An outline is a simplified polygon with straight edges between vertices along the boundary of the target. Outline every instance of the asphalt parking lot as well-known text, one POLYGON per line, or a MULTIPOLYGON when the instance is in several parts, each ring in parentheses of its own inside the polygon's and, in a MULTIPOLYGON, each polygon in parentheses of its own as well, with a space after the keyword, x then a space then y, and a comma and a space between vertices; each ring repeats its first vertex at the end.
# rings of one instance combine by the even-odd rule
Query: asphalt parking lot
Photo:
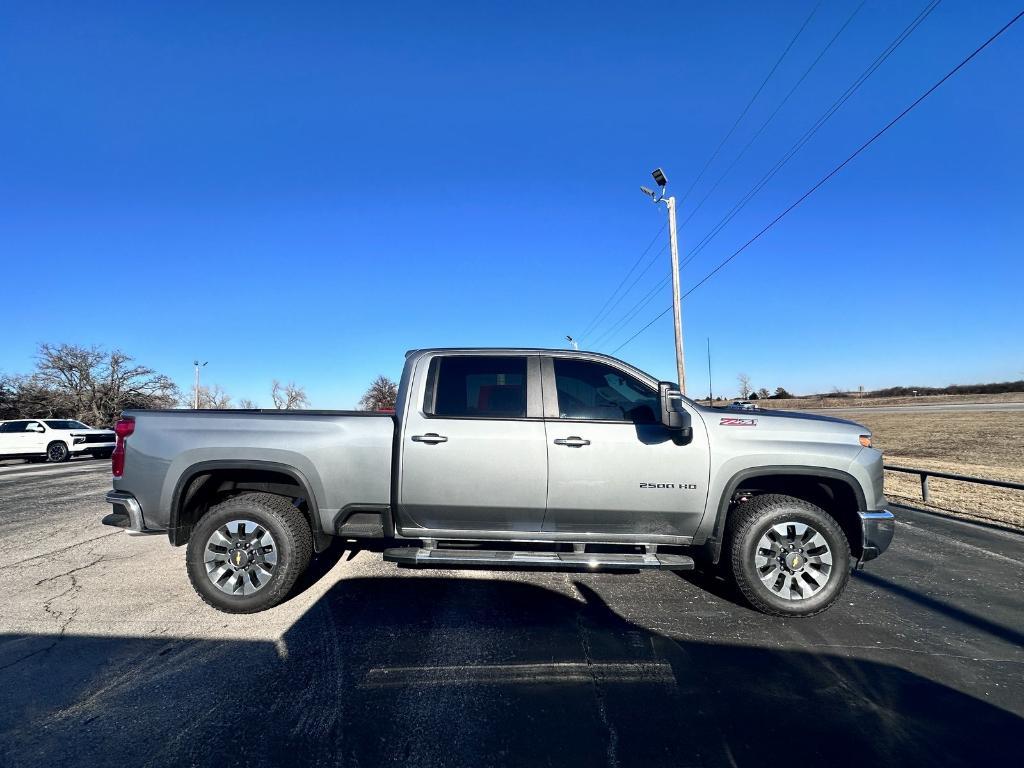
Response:
POLYGON ((901 510, 895 543, 885 556, 854 577, 840 604, 821 616, 796 621, 767 618, 741 605, 723 583, 700 575, 402 571, 370 552, 332 551, 318 560, 298 595, 269 613, 238 617, 217 613, 197 600, 184 573, 183 550, 170 547, 164 536, 134 536, 101 525, 110 464, 104 461, 76 461, 62 466, 3 464, 0 474, 0 766, 90 766, 405 765, 410 766, 979 765, 995 759, 1018 764, 1024 723, 1024 536, 901 510))

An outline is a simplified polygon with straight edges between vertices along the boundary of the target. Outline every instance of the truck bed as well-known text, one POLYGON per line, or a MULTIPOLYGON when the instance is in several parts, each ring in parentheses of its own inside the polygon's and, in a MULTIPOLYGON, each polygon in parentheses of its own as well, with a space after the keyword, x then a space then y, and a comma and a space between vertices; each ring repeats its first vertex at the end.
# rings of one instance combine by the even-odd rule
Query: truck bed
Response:
POLYGON ((395 421, 391 415, 364 411, 251 410, 212 410, 171 409, 126 411, 124 416, 135 419, 135 430, 127 442, 124 476, 113 480, 115 490, 132 493, 141 505, 148 528, 167 529, 175 495, 194 472, 225 467, 281 468, 300 478, 310 491, 324 531, 332 531, 340 512, 347 507, 390 504, 391 497, 391 468, 395 421))

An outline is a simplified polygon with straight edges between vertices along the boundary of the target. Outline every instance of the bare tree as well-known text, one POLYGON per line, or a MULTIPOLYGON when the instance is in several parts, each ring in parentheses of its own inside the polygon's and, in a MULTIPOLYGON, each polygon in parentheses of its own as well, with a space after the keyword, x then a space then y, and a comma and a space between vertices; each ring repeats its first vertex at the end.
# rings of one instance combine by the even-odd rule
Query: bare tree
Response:
POLYGON ((770 393, 768 389, 763 387, 759 389, 758 388, 757 393, 759 399, 767 399, 770 397, 770 393))
MULTIPOLYGON (((200 386, 198 392, 198 409, 226 409, 231 407, 231 398, 221 386, 216 384, 212 386, 200 386)), ((193 397, 187 397, 182 399, 182 404, 188 407, 192 407, 194 403, 193 397)))
POLYGON ((747 399, 752 391, 750 377, 744 373, 739 373, 737 376, 737 380, 739 384, 739 394, 741 399, 747 399))
POLYGON ((43 343, 38 349, 36 373, 18 380, 23 412, 33 416, 48 416, 76 418, 97 425, 108 425, 114 422, 122 410, 129 408, 160 408, 173 407, 180 395, 178 388, 169 378, 145 366, 135 364, 132 358, 119 350, 107 351, 97 346, 87 347, 67 344, 53 345, 43 343))
POLYGON ((381 375, 375 379, 359 401, 359 409, 371 411, 394 410, 397 399, 398 385, 388 377, 381 375))
POLYGON ((304 389, 293 382, 283 385, 276 379, 272 381, 272 389, 271 396, 275 408, 280 409, 289 409, 300 408, 309 406, 309 401, 304 389))
POLYGON ((250 399, 246 398, 239 399, 238 408, 243 409, 257 409, 259 408, 258 404, 254 401, 250 399))

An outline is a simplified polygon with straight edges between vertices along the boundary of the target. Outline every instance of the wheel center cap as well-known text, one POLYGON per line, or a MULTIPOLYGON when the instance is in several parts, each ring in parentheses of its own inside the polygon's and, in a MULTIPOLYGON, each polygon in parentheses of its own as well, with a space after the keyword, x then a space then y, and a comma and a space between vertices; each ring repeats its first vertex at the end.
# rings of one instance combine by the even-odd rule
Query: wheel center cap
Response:
POLYGON ((228 558, 230 563, 237 568, 241 568, 250 564, 252 560, 250 553, 246 550, 241 548, 236 548, 229 551, 228 558))
POLYGON ((805 559, 800 553, 790 552, 785 555, 785 565, 791 570, 795 571, 800 569, 805 563, 805 559))

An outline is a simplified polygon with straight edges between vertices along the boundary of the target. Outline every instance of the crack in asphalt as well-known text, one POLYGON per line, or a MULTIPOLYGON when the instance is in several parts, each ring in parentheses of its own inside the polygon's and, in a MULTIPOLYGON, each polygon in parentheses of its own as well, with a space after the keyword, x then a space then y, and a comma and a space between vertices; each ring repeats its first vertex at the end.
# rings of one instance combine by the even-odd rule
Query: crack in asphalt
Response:
POLYGON ((0 671, 8 669, 20 663, 41 653, 51 650, 59 641, 55 640, 48 645, 42 648, 40 648, 26 655, 4 665, 0 666, 0 671))
MULTIPOLYGON (((92 567, 104 561, 106 556, 101 554, 97 559, 85 565, 74 568, 59 574, 41 579, 35 583, 35 586, 40 586, 45 583, 56 580, 63 577, 68 576, 92 567)), ((77 583, 77 579, 72 576, 73 583, 77 583)))
POLYGON ((18 561, 0 566, 0 570, 4 570, 10 568, 29 562, 54 555, 61 554, 70 550, 101 539, 125 533, 122 529, 102 534, 68 546, 63 548, 43 553, 18 561))
POLYGON ((60 624, 57 636, 58 640, 64 636, 68 628, 80 610, 80 606, 74 604, 70 611, 58 610, 53 607, 53 602, 71 594, 70 600, 74 600, 81 588, 76 577, 72 574, 63 574, 70 575, 71 583, 64 591, 43 601, 44 612, 56 620, 60 624))
MULTIPOLYGON (((591 682, 600 721, 604 727, 608 736, 608 743, 606 752, 608 761, 607 765, 611 768, 619 767, 618 752, 618 733, 608 713, 605 697, 605 693, 595 669, 591 646, 588 638, 586 629, 582 623, 582 612, 577 610, 575 623, 578 636, 591 682)), ((565 579, 575 596, 585 606, 587 601, 575 582, 566 574, 565 579)))

